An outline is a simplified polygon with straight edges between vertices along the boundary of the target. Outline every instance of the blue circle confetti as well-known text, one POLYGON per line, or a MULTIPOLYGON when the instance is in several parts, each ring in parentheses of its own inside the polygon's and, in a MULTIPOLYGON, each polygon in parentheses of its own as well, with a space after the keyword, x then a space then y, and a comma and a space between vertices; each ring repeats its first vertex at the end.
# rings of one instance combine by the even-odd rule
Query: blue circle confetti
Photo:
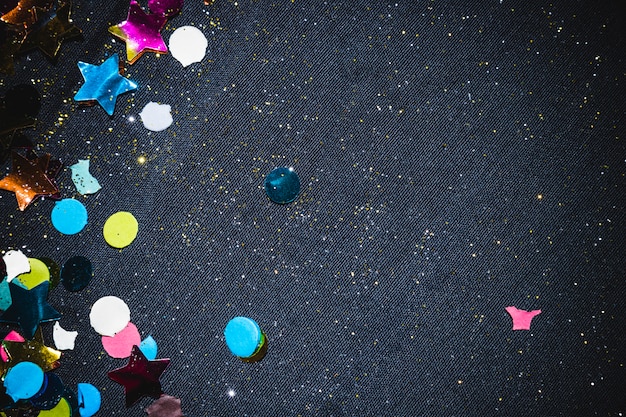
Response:
POLYGON ((87 211, 84 205, 76 199, 64 199, 57 202, 54 207, 51 214, 52 225, 61 233, 67 235, 72 235, 78 233, 83 230, 87 223, 87 211))
POLYGON ((97 388, 93 385, 88 383, 78 383, 77 386, 80 417, 90 417, 96 414, 99 410, 101 406, 101 394, 97 388))
POLYGON ((26 362, 21 362, 9 369, 4 379, 4 386, 6 390, 6 394, 10 396, 14 401, 18 401, 22 399, 28 399, 36 395, 42 387, 44 380, 44 372, 39 366, 32 362, 24 361, 26 362))
POLYGON ((60 272, 61 281, 66 290, 72 292, 77 292, 87 287, 93 275, 91 262, 87 258, 80 256, 75 256, 67 260, 60 272))
POLYGON ((249 358, 254 354, 262 340, 261 338, 262 332, 258 324, 252 319, 245 317, 235 317, 229 321, 224 331, 225 341, 232 354, 241 358, 249 358))
POLYGON ((290 203, 296 199, 300 190, 300 180, 294 169, 290 167, 279 167, 272 170, 266 177, 264 181, 264 188, 267 195, 271 201, 280 204, 290 203))

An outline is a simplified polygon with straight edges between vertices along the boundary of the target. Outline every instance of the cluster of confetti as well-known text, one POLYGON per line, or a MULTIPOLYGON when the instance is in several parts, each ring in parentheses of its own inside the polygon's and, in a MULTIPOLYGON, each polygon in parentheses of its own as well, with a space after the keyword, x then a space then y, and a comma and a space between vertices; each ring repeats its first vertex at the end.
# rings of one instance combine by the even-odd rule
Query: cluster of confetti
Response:
POLYGON ((73 349, 77 332, 64 330, 60 325, 61 314, 47 302, 49 290, 60 281, 67 287, 66 282, 75 280, 82 281, 79 277, 84 275, 84 259, 69 259, 57 277, 59 269, 36 258, 27 258, 20 250, 7 251, 0 261, 3 278, 0 291, 3 312, 0 316, 0 322, 18 326, 20 331, 13 330, 4 337, 0 350, 0 373, 2 381, 0 388, 0 415, 12 415, 22 409, 43 416, 65 416, 78 415, 86 417, 94 415, 100 408, 100 392, 90 383, 79 383, 76 392, 64 385, 63 380, 52 371, 61 366, 62 350, 73 349), (57 349, 53 349, 45 344, 41 324, 55 321, 53 336, 57 349), (77 266, 82 272, 73 271, 77 266))

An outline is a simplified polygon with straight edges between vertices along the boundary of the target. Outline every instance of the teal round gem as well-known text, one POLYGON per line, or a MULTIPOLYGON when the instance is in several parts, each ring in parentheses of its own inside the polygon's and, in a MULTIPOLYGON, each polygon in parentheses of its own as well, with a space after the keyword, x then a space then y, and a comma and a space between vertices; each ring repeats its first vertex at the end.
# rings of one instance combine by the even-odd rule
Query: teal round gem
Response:
POLYGON ((272 170, 266 177, 264 181, 264 188, 267 195, 271 201, 280 204, 290 203, 296 199, 300 190, 300 180, 294 169, 290 167, 279 167, 272 170))
POLYGON ((224 331, 225 339, 227 346, 233 355, 242 358, 246 358, 250 357, 254 354, 262 340, 262 332, 258 324, 252 319, 245 317, 235 317, 229 321, 224 331))

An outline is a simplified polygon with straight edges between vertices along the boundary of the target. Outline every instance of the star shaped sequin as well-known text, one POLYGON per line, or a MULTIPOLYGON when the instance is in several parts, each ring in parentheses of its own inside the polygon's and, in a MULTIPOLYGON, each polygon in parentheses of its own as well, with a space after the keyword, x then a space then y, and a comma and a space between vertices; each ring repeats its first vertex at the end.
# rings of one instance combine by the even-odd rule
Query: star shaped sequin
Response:
POLYGON ((138 346, 133 346, 128 364, 124 367, 113 370, 108 373, 108 377, 112 380, 124 386, 126 399, 126 406, 130 407, 146 396, 157 398, 163 393, 159 379, 161 375, 170 363, 170 359, 148 360, 141 351, 138 346))
POLYGON ((109 32, 115 36, 126 42, 127 58, 130 64, 133 64, 144 52, 149 51, 159 53, 167 53, 167 47, 161 36, 160 31, 167 21, 166 17, 156 14, 146 14, 142 9, 136 0, 131 0, 127 20, 120 23, 109 28, 109 32))
POLYGON ((61 352, 45 345, 43 341, 43 336, 40 327, 36 333, 33 339, 22 342, 14 341, 3 341, 2 344, 9 357, 8 365, 12 366, 17 363, 27 361, 37 364, 44 372, 52 371, 60 366, 59 361, 61 357, 61 352))
POLYGON ((19 0, 14 8, 1 16, 0 15, 0 20, 12 24, 22 26, 28 28, 36 23, 36 16, 35 7, 46 9, 49 9, 52 5, 53 0, 19 0))
POLYGON ((78 66, 83 76, 85 82, 73 98, 77 101, 97 101, 111 117, 113 113, 118 95, 137 89, 137 84, 133 81, 123 77, 119 72, 119 58, 116 53, 100 65, 95 65, 79 61, 78 66))
POLYGON ((12 302, 11 306, 0 316, 0 322, 15 324, 20 325, 24 337, 29 340, 32 340, 40 323, 59 320, 61 318, 61 314, 48 304, 47 299, 50 282, 46 281, 29 290, 24 288, 17 284, 9 283, 12 302))
POLYGON ((9 191, 14 192, 18 203, 18 208, 22 211, 38 197, 53 197, 58 195, 59 191, 57 187, 49 178, 45 170, 41 168, 40 160, 30 161, 15 151, 12 154, 12 172, 0 181, 0 188, 9 191))
POLYGON ((0 72, 10 74, 14 74, 14 59, 15 55, 19 50, 26 36, 26 31, 22 26, 12 25, 0 20, 0 72))
POLYGON ((68 3, 61 6, 55 11, 54 9, 49 11, 44 9, 36 8, 36 12, 38 21, 38 26, 28 34, 20 50, 25 51, 37 48, 39 49, 50 58, 54 59, 57 55, 63 41, 80 36, 81 30, 70 22, 70 4, 68 3))

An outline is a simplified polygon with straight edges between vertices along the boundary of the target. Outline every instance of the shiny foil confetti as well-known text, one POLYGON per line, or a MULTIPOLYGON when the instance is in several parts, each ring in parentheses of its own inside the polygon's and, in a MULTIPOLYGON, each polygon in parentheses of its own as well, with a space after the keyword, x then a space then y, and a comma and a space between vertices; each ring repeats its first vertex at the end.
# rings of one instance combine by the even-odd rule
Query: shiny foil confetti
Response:
POLYGON ((0 317, 0 322, 15 324, 21 327, 24 337, 29 340, 33 339, 36 331, 40 323, 58 320, 61 318, 61 314, 48 304, 47 300, 49 283, 45 282, 30 290, 24 288, 11 282, 9 285, 12 301, 11 305, 0 317))
POLYGON ((0 189, 6 190, 14 193, 17 201, 19 210, 24 211, 37 197, 51 197, 58 194, 59 190, 37 163, 33 163, 21 155, 13 151, 12 168, 12 172, 0 181, 0 189))
POLYGON ((100 65, 95 65, 79 61, 78 66, 84 79, 84 83, 74 97, 74 100, 89 103, 95 101, 101 105, 111 117, 114 111, 116 100, 119 95, 137 89, 137 83, 122 76, 119 71, 119 58, 116 53, 100 65))
POLYGON ((163 392, 159 381, 162 374, 170 363, 170 359, 148 360, 141 351, 138 346, 134 346, 131 353, 129 363, 124 367, 109 372, 108 375, 110 379, 124 386, 127 407, 134 405, 142 398, 148 396, 158 399, 163 392))
POLYGON ((146 14, 135 0, 131 0, 127 20, 120 23, 109 28, 109 32, 126 43, 127 59, 131 65, 146 52, 167 53, 167 48, 161 36, 160 32, 167 21, 166 16, 155 14, 146 14))

